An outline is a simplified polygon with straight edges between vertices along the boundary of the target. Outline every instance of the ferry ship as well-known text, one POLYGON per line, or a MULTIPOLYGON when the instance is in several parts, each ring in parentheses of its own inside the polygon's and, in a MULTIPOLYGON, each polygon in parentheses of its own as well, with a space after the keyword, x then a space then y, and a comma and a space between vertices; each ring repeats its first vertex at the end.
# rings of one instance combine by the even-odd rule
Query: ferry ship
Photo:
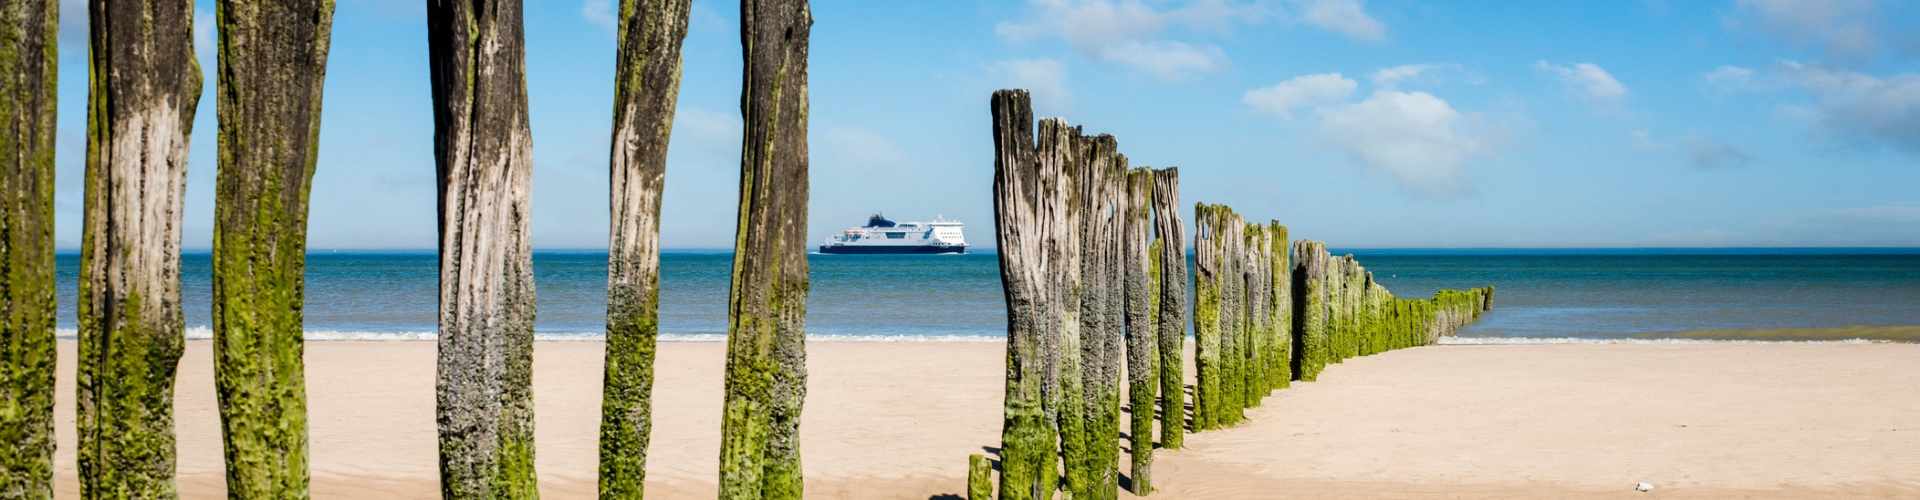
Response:
POLYGON ((865 226, 848 228, 838 234, 830 236, 818 249, 822 254, 928 254, 965 253, 966 245, 963 234, 963 223, 938 218, 931 222, 909 222, 897 223, 880 214, 872 215, 865 226))

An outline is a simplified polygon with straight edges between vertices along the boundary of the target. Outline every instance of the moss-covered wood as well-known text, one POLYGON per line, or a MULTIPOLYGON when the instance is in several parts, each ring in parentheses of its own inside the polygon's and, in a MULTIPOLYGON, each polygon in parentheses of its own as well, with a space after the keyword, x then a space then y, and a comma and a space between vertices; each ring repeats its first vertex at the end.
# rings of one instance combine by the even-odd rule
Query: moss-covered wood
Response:
POLYGON ((744 126, 736 239, 729 300, 729 333, 720 457, 719 496, 725 499, 795 499, 803 497, 799 433, 806 383, 804 315, 809 287, 806 232, 808 189, 808 53, 812 17, 807 0, 743 0, 740 29, 744 60, 741 104, 744 126))
POLYGON ((308 200, 315 165, 333 8, 331 0, 223 0, 218 3, 220 76, 218 82, 219 158, 216 194, 212 284, 215 381, 222 424, 228 492, 234 498, 304 498, 308 496, 308 438, 304 376, 302 319, 308 200))
POLYGON ((654 381, 654 362, 658 332, 660 211, 669 142, 681 74, 681 46, 687 31, 691 0, 640 0, 620 3, 610 159, 610 223, 608 264, 606 344, 599 443, 598 491, 601 498, 636 498, 643 497, 652 418, 651 394, 654 381))
POLYGON ((0 444, 0 498, 52 498, 54 431, 53 419, 56 355, 54 335, 56 308, 54 241, 54 194, 59 8, 56 0, 0 0, 0 120, 4 121, 0 129, 0 444))
POLYGON ((1007 350, 999 492, 1000 498, 1025 500, 1048 498, 1056 488, 1054 472, 1058 466, 1055 402, 1047 398, 1059 388, 1054 352, 1067 321, 1065 277, 1049 265, 1056 258, 1078 258, 1068 246, 1077 241, 1077 227, 1067 223, 1074 197, 1069 172, 1059 156, 1066 152, 1064 125, 1055 120, 1044 121, 1036 143, 1030 95, 1025 90, 1003 90, 992 94, 991 105, 995 151, 993 190, 997 247, 1008 317, 1007 350))
POLYGON ((1288 228, 1277 221, 1271 221, 1267 228, 1267 267, 1266 271, 1269 311, 1268 325, 1275 347, 1269 360, 1268 377, 1268 389, 1282 389, 1288 387, 1293 376, 1292 361, 1294 346, 1292 331, 1292 319, 1293 315, 1291 245, 1288 239, 1288 228))
POLYGON ((1127 171, 1125 188, 1122 244, 1124 255, 1126 326, 1126 370, 1128 382, 1130 471, 1131 491, 1136 495, 1146 495, 1152 491, 1150 468, 1153 458, 1157 363, 1156 352, 1158 329, 1154 308, 1158 293, 1155 288, 1152 249, 1150 245, 1153 172, 1145 167, 1127 171))
POLYGON ((969 458, 967 492, 967 500, 993 500, 993 485, 991 464, 986 456, 981 454, 971 454, 969 458))
POLYGON ((532 498, 538 495, 534 463, 534 411, 531 379, 535 298, 528 225, 532 161, 526 85, 522 9, 520 0, 456 0, 429 2, 427 16, 435 122, 435 146, 438 187, 440 277, 437 406, 442 496, 450 498, 532 498))
POLYGON ((1081 320, 1082 364, 1085 387, 1086 453, 1075 454, 1081 463, 1078 478, 1073 477, 1074 467, 1069 467, 1069 486, 1080 485, 1073 490, 1077 499, 1108 499, 1117 497, 1121 366, 1123 362, 1125 309, 1122 236, 1125 213, 1124 202, 1126 158, 1118 153, 1117 141, 1112 135, 1085 137, 1086 156, 1082 164, 1088 180, 1082 186, 1082 236, 1083 240, 1081 320))
POLYGON ((180 227, 189 137, 201 90, 201 72, 193 47, 193 5, 188 0, 91 0, 87 148, 80 280, 78 288, 77 461, 81 495, 86 498, 109 497, 171 498, 177 496, 174 479, 176 461, 172 395, 177 365, 184 347, 179 274, 180 227))
POLYGON ((1186 421, 1183 359, 1187 320, 1188 268, 1185 247, 1184 227, 1180 215, 1178 168, 1164 168, 1154 172, 1153 205, 1154 234, 1160 245, 1158 252, 1159 287, 1158 294, 1158 340, 1160 395, 1160 425, 1162 446, 1169 449, 1182 448, 1186 421))
POLYGON ((1327 364, 1331 355, 1328 334, 1328 295, 1326 275, 1329 260, 1323 243, 1316 241, 1303 240, 1294 242, 1293 251, 1295 259, 1293 277, 1293 335, 1296 348, 1293 358, 1293 370, 1297 380, 1314 381, 1327 364))

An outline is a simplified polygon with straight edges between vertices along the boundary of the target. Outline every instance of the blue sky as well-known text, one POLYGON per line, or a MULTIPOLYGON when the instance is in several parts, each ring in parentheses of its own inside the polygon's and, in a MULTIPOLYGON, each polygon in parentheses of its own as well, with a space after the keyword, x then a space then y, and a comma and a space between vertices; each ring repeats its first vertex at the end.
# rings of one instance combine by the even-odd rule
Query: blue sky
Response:
MULTIPOLYGON (((817 240, 878 210, 906 220, 944 215, 967 222, 974 245, 992 244, 989 92, 999 88, 1030 88, 1043 116, 1062 116, 1093 131, 1114 134, 1134 165, 1181 167, 1183 202, 1228 203, 1252 220, 1278 219, 1300 236, 1344 247, 1787 246, 1920 245, 1920 32, 1920 3, 1861 0, 1789 1, 1416 2, 1347 0, 1054 0, 862 2, 819 0, 813 6, 810 234, 817 240)), ((319 164, 312 195, 310 242, 315 249, 434 247, 432 126, 423 2, 405 0, 339 0, 326 91, 319 164)), ((535 166, 532 229, 538 249, 604 249, 607 227, 607 163, 613 53, 613 9, 609 0, 532 0, 526 10, 535 166)), ((738 4, 695 0, 664 196, 663 243, 668 248, 724 248, 732 242, 740 138, 738 4)), ((78 246, 84 154, 86 65, 84 1, 63 0, 57 210, 60 246, 78 246)), ((198 0, 198 50, 208 78, 192 140, 183 244, 190 249, 210 247, 216 158, 212 0, 198 0)))

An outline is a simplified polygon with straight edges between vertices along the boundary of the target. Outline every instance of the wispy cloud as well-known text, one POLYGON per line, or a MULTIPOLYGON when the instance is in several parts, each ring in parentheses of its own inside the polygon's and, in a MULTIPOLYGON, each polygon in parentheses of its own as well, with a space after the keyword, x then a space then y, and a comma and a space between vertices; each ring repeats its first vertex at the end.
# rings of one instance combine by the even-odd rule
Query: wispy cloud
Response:
POLYGON ((1308 24, 1344 35, 1357 40, 1372 42, 1381 42, 1387 38, 1387 27, 1382 23, 1366 12, 1364 0, 1295 0, 1294 4, 1298 10, 1300 18, 1308 24))
POLYGON ((1070 108, 1072 96, 1067 84, 1067 71, 1059 61, 1051 59, 1017 59, 996 62, 989 65, 989 70, 1000 81, 997 86, 1021 88, 1028 89, 1033 96, 1040 111, 1047 114, 1062 114, 1070 108))
POLYGON ((1727 21, 1733 27, 1752 26, 1791 43, 1819 47, 1831 59, 1856 61, 1870 58, 1880 49, 1881 43, 1878 24, 1878 4, 1873 0, 1737 0, 1735 15, 1727 21))
POLYGON ((1628 88, 1611 75, 1607 70, 1595 64, 1582 62, 1568 65, 1555 64, 1543 60, 1535 62, 1536 69, 1554 76, 1570 89, 1583 98, 1595 104, 1605 106, 1617 106, 1624 100, 1629 92, 1628 88))
POLYGON ((1295 77, 1267 87, 1250 90, 1243 94, 1242 102, 1258 111, 1290 119, 1294 111, 1301 108, 1328 104, 1343 101, 1353 94, 1358 84, 1336 72, 1295 77))
POLYGON ((1262 22, 1268 14, 1261 3, 1233 3, 1227 0, 1194 0, 1178 6, 1134 0, 1032 0, 1027 18, 996 24, 996 34, 1009 41, 1021 42, 1058 37, 1085 57, 1130 68, 1166 81, 1178 81, 1229 67, 1229 57, 1217 46, 1201 42, 1175 39, 1167 32, 1177 29, 1212 31, 1227 31, 1237 24, 1262 22))
POLYGON ((1370 79, 1376 87, 1387 89, 1397 88, 1404 84, 1423 83, 1436 83, 1442 81, 1460 81, 1471 84, 1485 83, 1483 77, 1474 74, 1461 65, 1453 63, 1421 63, 1419 64, 1408 64, 1382 68, 1372 73, 1370 79))
POLYGON ((613 5, 610 0, 584 0, 581 6, 580 14, 585 21, 610 33, 617 31, 618 23, 613 5))
POLYGON ((1738 146, 1701 134, 1691 133, 1671 141, 1658 138, 1645 129, 1637 129, 1630 132, 1634 148, 1641 151, 1673 156, 1685 162, 1687 166, 1700 170, 1717 170, 1743 167, 1755 161, 1754 157, 1738 146))
POLYGON ((1710 85, 1723 90, 1736 90, 1743 89, 1752 84, 1755 74, 1752 69, 1738 66, 1724 65, 1702 75, 1702 79, 1710 85))
POLYGON ((1779 77, 1785 84, 1805 90, 1813 97, 1815 102, 1801 111, 1819 127, 1834 136, 1848 141, 1888 146, 1911 153, 1920 154, 1920 74, 1905 73, 1884 78, 1857 72, 1837 70, 1790 61, 1778 65, 1779 77))

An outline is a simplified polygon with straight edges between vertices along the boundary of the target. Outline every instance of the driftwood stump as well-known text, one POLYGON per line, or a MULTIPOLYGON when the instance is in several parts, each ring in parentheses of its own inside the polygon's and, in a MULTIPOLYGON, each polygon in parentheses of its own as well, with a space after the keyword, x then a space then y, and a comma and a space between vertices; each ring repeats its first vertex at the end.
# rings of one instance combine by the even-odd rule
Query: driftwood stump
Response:
POLYGON ((0 269, 7 270, 0 274, 0 444, 0 494, 0 498, 52 498, 53 484, 56 297, 54 243, 54 196, 59 6, 56 0, 13 0, 0 3, 0 120, 4 120, 0 134, 0 269))
POLYGON ((80 282, 78 288, 78 373, 77 380, 78 474, 82 497, 175 497, 174 377, 184 346, 179 267, 181 214, 189 138, 201 91, 201 71, 193 49, 193 5, 187 0, 90 0, 88 135, 80 282))
POLYGON ((428 3, 429 43, 435 114, 435 149, 439 191, 440 279, 437 405, 442 495, 449 498, 538 497, 534 463, 534 412, 531 377, 535 299, 528 226, 532 157, 527 108, 522 10, 520 0, 447 0, 428 3))
POLYGON ((1158 294, 1153 277, 1156 272, 1149 242, 1152 231, 1151 211, 1153 183, 1153 171, 1147 168, 1127 170, 1122 238, 1124 256, 1126 325, 1126 367, 1130 413, 1129 439, 1131 491, 1136 495, 1146 495, 1152 490, 1150 469, 1153 457, 1154 437, 1153 431, 1156 399, 1156 353, 1158 325, 1153 313, 1158 294))
POLYGON ((729 333, 718 496, 725 499, 797 499, 803 496, 798 432, 806 387, 804 320, 808 288, 807 238, 808 162, 807 136, 808 114, 807 70, 811 13, 806 0, 742 0, 741 37, 744 48, 742 103, 744 131, 737 232, 729 307, 729 333))
POLYGON ((636 498, 643 497, 652 418, 651 398, 658 327, 661 201, 670 135, 680 79, 682 41, 686 35, 691 0, 645 0, 620 3, 610 164, 610 218, 605 359, 599 445, 598 494, 608 498, 636 498))
POLYGON ((308 440, 303 357, 303 295, 309 191, 317 157, 323 91, 334 4, 324 0, 224 0, 220 1, 218 107, 220 139, 212 281, 215 378, 225 446, 227 489, 235 498, 304 498, 308 496, 308 440))

